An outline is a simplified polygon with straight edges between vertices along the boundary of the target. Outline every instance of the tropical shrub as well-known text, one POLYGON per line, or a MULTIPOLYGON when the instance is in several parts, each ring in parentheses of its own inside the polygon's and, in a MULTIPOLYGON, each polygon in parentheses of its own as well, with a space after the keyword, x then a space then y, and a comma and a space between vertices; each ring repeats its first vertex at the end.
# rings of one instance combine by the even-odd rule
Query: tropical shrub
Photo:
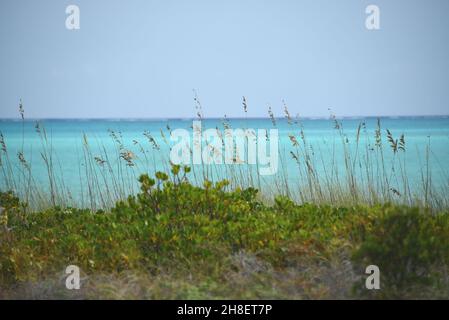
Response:
POLYGON ((374 222, 371 231, 364 236, 364 240, 353 256, 355 263, 362 267, 373 263, 381 269, 382 289, 377 293, 383 297, 404 297, 425 294, 428 288, 433 288, 434 295, 439 287, 447 295, 448 291, 449 243, 449 217, 447 213, 433 215, 428 212, 422 212, 416 208, 397 207, 391 212, 374 222))
MULTIPOLYGON (((350 288, 354 282, 365 279, 364 269, 369 263, 380 266, 382 290, 373 297, 419 297, 423 291, 438 296, 449 297, 448 291, 441 291, 447 278, 449 226, 448 214, 433 214, 412 208, 392 205, 358 206, 341 206, 306 204, 299 205, 287 197, 276 197, 272 206, 260 201, 255 188, 231 189, 227 180, 214 183, 206 180, 201 188, 187 180, 188 167, 172 166, 171 174, 157 172, 154 177, 143 175, 139 177, 141 192, 118 202, 110 211, 55 207, 36 212, 27 212, 27 208, 11 193, 0 193, 0 202, 7 220, 0 229, 0 288, 14 288, 22 284, 61 277, 66 266, 75 264, 92 279, 116 279, 118 286, 129 281, 127 274, 132 273, 143 275, 143 283, 152 283, 143 297, 164 298, 217 297, 228 298, 311 298, 353 297, 350 288), (421 288, 417 293, 409 293, 411 287, 421 288)), ((99 285, 93 285, 93 298, 104 295, 97 291, 99 285)), ((356 297, 365 297, 366 291, 355 291, 356 297)))

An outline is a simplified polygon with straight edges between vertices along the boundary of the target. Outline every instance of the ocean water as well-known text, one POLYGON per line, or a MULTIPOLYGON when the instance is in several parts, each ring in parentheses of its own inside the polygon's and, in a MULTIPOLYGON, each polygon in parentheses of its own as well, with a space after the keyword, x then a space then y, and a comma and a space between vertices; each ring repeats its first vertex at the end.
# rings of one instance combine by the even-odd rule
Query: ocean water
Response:
MULTIPOLYGON (((290 123, 285 119, 277 119, 274 125, 271 119, 227 119, 231 128, 277 129, 279 134, 279 162, 276 174, 269 176, 259 176, 257 165, 231 165, 226 168, 222 165, 196 165, 197 172, 205 172, 212 179, 225 178, 235 180, 251 170, 253 183, 274 193, 283 191, 281 185, 287 183, 291 190, 309 187, 305 174, 308 162, 312 164, 316 175, 323 184, 340 183, 343 187, 348 177, 348 166, 352 168, 358 182, 357 187, 364 188, 368 183, 368 176, 379 185, 386 175, 391 187, 401 192, 406 192, 403 179, 406 175, 410 193, 419 194, 423 192, 423 181, 430 176, 432 185, 436 191, 444 193, 448 190, 449 148, 449 117, 398 117, 400 118, 380 118, 383 150, 381 154, 376 147, 375 133, 377 126, 377 118, 340 119, 342 132, 335 128, 335 122, 330 119, 300 119, 300 123, 290 123), (387 128, 396 141, 403 133, 405 141, 405 150, 393 151, 387 137, 387 128), (296 136, 300 146, 298 150, 292 145, 291 134, 296 136), (383 158, 383 174, 379 172, 381 158, 383 158), (345 159, 345 151, 351 155, 350 160, 345 159), (306 145, 300 136, 303 129, 306 145), (296 162, 291 152, 299 156, 296 162), (364 124, 357 134, 360 123, 364 124), (307 161, 306 151, 310 157, 307 161)), ((85 202, 90 188, 99 190, 109 184, 109 192, 121 196, 138 190, 137 176, 141 173, 147 172, 151 174, 158 170, 167 170, 170 157, 170 149, 176 142, 170 141, 170 130, 185 129, 193 136, 192 119, 172 119, 138 120, 40 120, 41 136, 36 129, 36 120, 0 120, 0 129, 8 152, 1 151, 2 171, 7 173, 6 161, 10 163, 16 185, 9 185, 3 172, 0 176, 0 186, 1 190, 14 189, 19 195, 29 179, 28 172, 18 158, 18 154, 22 152, 28 168, 32 171, 33 183, 44 193, 51 189, 49 174, 44 158, 51 162, 53 169, 52 178, 58 182, 53 186, 58 192, 70 194, 70 198, 76 203, 85 202), (131 167, 120 154, 124 152, 130 156, 131 167), (92 183, 94 175, 101 182, 96 185, 92 183), (99 164, 100 159, 107 162, 109 166, 99 164), (43 127, 48 140, 42 139, 43 127), (114 183, 113 174, 118 179, 114 183), (85 156, 90 153, 91 158, 85 156)), ((223 119, 202 119, 202 129, 215 128, 223 129, 223 119)))

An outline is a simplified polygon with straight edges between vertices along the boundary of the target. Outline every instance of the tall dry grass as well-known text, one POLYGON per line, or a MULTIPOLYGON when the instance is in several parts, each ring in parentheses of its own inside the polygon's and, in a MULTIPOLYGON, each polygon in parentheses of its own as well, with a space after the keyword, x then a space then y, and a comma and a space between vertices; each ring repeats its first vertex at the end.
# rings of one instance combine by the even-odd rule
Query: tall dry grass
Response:
MULTIPOLYGON (((390 202, 400 204, 439 209, 449 207, 448 186, 434 186, 430 158, 432 153, 429 141, 426 147, 420 174, 420 186, 411 186, 408 178, 406 137, 402 135, 397 136, 387 129, 383 129, 379 119, 373 136, 368 132, 364 120, 359 123, 355 136, 348 136, 341 121, 331 113, 330 120, 333 124, 335 133, 332 142, 325 145, 309 143, 301 118, 292 117, 284 101, 284 118, 277 118, 269 107, 267 113, 274 129, 280 120, 288 123, 288 137, 290 145, 280 144, 279 157, 279 170, 274 178, 258 175, 259 165, 237 164, 241 159, 234 158, 234 164, 194 165, 188 177, 191 182, 202 185, 205 179, 213 182, 225 179, 230 181, 229 188, 242 188, 253 187, 260 190, 260 197, 269 202, 277 195, 287 196, 300 203, 344 205, 373 204, 390 202), (290 170, 289 164, 295 163, 295 170, 290 170), (323 157, 324 152, 330 155, 330 160, 323 157), (339 166, 340 160, 345 165, 339 166)), ((0 149, 1 191, 12 190, 29 205, 30 210, 38 210, 53 206, 87 207, 93 210, 106 209, 114 205, 116 201, 124 199, 138 191, 137 178, 142 172, 154 175, 157 170, 169 170, 170 164, 169 153, 171 146, 169 139, 172 129, 168 123, 157 134, 147 131, 132 141, 132 145, 126 145, 120 132, 109 130, 109 136, 115 148, 112 152, 106 148, 105 141, 90 138, 86 133, 82 137, 82 151, 79 157, 78 176, 81 189, 75 195, 64 178, 64 167, 53 148, 52 139, 41 122, 36 122, 35 131, 40 140, 39 152, 40 160, 44 164, 47 183, 42 184, 33 170, 32 161, 25 158, 25 112, 21 101, 19 107, 22 124, 22 142, 17 155, 11 155, 4 135, 0 131, 0 149)), ((225 115, 221 122, 221 128, 216 127, 218 135, 222 137, 225 129, 232 129, 231 122, 225 115)), ((197 120, 203 121, 202 105, 195 93, 194 100, 197 120)), ((248 125, 248 102, 244 96, 242 103, 247 129, 248 125)))

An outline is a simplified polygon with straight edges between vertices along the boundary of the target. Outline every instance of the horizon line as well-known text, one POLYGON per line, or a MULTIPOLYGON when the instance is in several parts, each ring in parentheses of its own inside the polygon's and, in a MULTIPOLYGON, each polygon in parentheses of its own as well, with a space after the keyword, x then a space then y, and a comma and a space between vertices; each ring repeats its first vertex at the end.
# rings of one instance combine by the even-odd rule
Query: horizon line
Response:
MULTIPOLYGON (((246 119, 251 120, 272 119, 268 116, 240 117, 202 117, 201 119, 197 117, 124 117, 66 117, 68 118, 60 117, 37 117, 21 119, 20 117, 0 117, 0 121, 26 121, 59 120, 65 121, 74 120, 111 120, 128 121, 151 120, 161 121, 164 120, 221 120, 228 119, 239 120, 246 119)), ((350 115, 339 116, 335 115, 335 119, 344 119, 348 120, 353 119, 366 119, 387 118, 391 119, 404 118, 442 118, 449 117, 449 114, 441 114, 439 115, 360 115, 348 116, 350 115)), ((328 116, 309 116, 291 117, 292 120, 296 119, 315 120, 325 120, 332 119, 332 115, 328 116)), ((277 120, 287 119, 283 116, 281 117, 273 117, 277 120)))

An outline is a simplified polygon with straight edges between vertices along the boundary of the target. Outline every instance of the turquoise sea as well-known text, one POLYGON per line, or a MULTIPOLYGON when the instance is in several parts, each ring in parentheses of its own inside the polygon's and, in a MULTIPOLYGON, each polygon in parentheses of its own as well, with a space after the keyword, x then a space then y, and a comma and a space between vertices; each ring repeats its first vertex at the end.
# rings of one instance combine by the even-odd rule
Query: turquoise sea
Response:
MULTIPOLYGON (((414 117, 380 118, 382 153, 376 147, 377 118, 349 118, 337 119, 341 126, 339 131, 333 119, 300 119, 299 123, 288 123, 287 119, 262 119, 226 119, 230 128, 279 129, 279 167, 276 175, 259 177, 255 165, 234 165, 235 169, 226 170, 219 165, 199 166, 198 172, 208 175, 211 179, 225 178, 235 180, 251 171, 254 184, 273 193, 282 192, 280 185, 287 183, 291 190, 308 188, 310 181, 303 174, 308 162, 313 165, 314 173, 323 184, 339 182, 343 186, 348 177, 348 165, 356 176, 358 188, 367 188, 369 177, 377 183, 387 176, 390 187, 401 193, 407 192, 419 195, 423 192, 423 182, 430 180, 435 192, 445 193, 448 189, 449 149, 449 117, 414 117), (387 135, 387 128, 397 143, 404 134, 405 152, 400 148, 394 152, 387 135), (299 143, 299 149, 295 149, 289 136, 294 135, 299 143), (408 191, 403 179, 404 174, 407 178, 408 191), (387 174, 379 173, 381 165, 387 174), (345 153, 352 155, 348 162, 345 153), (305 139, 300 138, 303 129, 305 139), (292 152, 298 156, 297 160, 292 156, 292 152), (369 173, 365 168, 372 166, 369 173), (378 163, 383 157, 383 165, 378 163), (372 165, 366 164, 369 158, 372 165)), ((183 128, 192 133, 192 119, 142 119, 130 120, 106 119, 84 120, 80 119, 60 120, 0 120, 0 129, 7 150, 1 151, 2 171, 0 189, 13 189, 20 194, 26 182, 31 180, 28 173, 32 173, 34 184, 44 193, 53 188, 55 192, 66 193, 74 203, 85 205, 88 192, 100 192, 109 184, 109 191, 117 197, 125 197, 125 193, 138 191, 137 177, 141 173, 147 172, 152 174, 157 170, 168 170, 169 151, 174 142, 170 142, 170 130, 183 128), (7 178, 8 174, 7 161, 14 177, 15 186, 7 178), (51 163, 53 172, 49 173, 45 158, 51 163), (42 139, 44 127, 47 139, 42 139), (51 178, 58 182, 50 186, 51 178), (113 181, 112 175, 117 175, 117 182, 113 181), (41 129, 39 134, 36 126, 38 122, 41 129), (94 177, 100 182, 96 184, 92 182, 94 177), (22 163, 19 158, 22 152, 22 163)), ((224 119, 202 119, 202 128, 223 128, 224 119)), ((233 182, 243 184, 243 180, 233 182)))

